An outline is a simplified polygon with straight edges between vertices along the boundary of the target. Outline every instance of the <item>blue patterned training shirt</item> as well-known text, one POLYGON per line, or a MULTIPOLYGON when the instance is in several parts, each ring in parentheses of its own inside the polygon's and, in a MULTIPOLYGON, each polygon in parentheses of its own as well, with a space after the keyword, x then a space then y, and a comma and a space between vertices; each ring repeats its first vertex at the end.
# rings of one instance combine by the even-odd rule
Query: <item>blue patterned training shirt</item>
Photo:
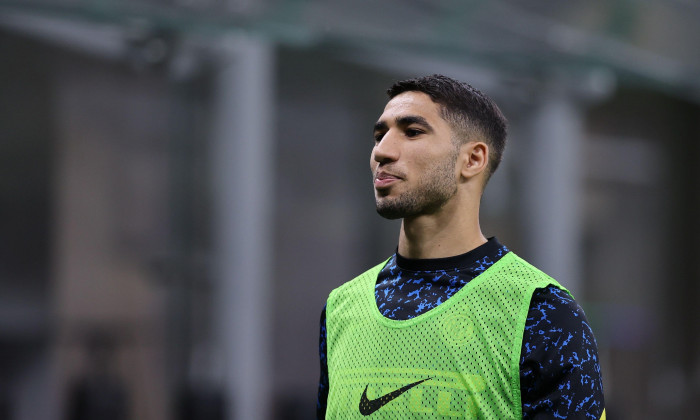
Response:
MULTIPOLYGON (((520 360, 520 377, 523 419, 599 419, 604 409, 602 382, 596 342, 591 329, 582 310, 569 294, 555 286, 536 290, 532 298, 524 332, 520 360)), ((396 253, 391 257, 378 276, 375 291, 377 306, 382 314, 390 319, 407 320, 433 309, 451 297, 465 285, 492 265, 510 250, 492 237, 487 243, 465 254, 440 259, 407 259, 396 253)), ((319 346, 321 373, 318 391, 317 418, 324 420, 329 386, 326 351, 325 307, 322 313, 319 346)))

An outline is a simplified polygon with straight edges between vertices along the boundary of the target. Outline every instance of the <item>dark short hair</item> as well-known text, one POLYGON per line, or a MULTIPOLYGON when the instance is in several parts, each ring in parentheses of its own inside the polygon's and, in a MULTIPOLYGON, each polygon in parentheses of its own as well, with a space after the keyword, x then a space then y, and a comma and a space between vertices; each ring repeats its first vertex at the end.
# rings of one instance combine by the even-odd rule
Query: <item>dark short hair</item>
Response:
POLYGON ((500 164, 505 147, 507 132, 507 123, 506 119, 494 101, 481 92, 470 85, 442 75, 436 74, 427 76, 400 81, 391 86, 387 91, 390 98, 408 91, 418 91, 426 94, 437 104, 441 106, 441 116, 452 126, 457 144, 463 144, 474 139, 474 134, 482 138, 490 146, 489 161, 485 180, 488 180, 500 164))

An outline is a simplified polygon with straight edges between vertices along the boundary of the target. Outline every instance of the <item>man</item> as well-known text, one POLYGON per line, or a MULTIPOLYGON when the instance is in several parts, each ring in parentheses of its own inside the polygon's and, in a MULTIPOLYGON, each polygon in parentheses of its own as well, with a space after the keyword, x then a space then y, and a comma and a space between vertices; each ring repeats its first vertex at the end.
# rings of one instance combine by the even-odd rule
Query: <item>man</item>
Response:
POLYGON ((479 226, 479 204, 486 183, 499 164, 505 146, 506 122, 496 104, 470 85, 439 75, 400 81, 388 90, 390 99, 374 128, 375 142, 370 161, 378 214, 390 219, 403 218, 396 253, 386 261, 331 292, 321 318, 321 374, 317 412, 318 418, 345 419, 371 417, 382 419, 432 419, 455 418, 494 419, 605 418, 601 376, 595 340, 581 308, 556 281, 512 253, 494 238, 486 239, 479 226))

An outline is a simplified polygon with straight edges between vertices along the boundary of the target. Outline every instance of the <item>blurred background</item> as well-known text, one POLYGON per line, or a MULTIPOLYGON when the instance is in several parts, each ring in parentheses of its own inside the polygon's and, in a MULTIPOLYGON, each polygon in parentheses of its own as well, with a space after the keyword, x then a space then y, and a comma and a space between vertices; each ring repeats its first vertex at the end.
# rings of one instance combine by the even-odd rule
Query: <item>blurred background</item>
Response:
POLYGON ((318 375, 318 320, 328 292, 394 252, 399 226, 375 215, 369 165, 373 125, 386 103, 385 89, 397 79, 439 72, 472 83, 497 101, 511 123, 505 160, 485 192, 481 227, 571 289, 588 314, 598 340, 609 418, 696 418, 700 393, 700 242, 700 3, 693 0, 536 1, 424 0, 1 0, 0 5, 0 420, 313 419, 318 375))

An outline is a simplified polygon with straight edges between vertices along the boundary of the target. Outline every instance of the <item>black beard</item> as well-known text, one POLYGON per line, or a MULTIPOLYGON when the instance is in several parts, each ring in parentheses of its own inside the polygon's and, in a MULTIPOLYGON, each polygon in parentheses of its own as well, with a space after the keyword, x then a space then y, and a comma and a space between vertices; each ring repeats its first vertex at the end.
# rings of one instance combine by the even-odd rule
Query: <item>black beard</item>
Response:
POLYGON ((377 203, 376 210, 379 215, 387 219, 393 220, 428 214, 432 214, 444 206, 445 202, 451 197, 446 197, 442 195, 430 197, 416 197, 412 195, 399 198, 390 202, 377 203))
POLYGON ((397 219, 432 214, 441 209, 457 192, 457 183, 454 177, 456 158, 456 153, 454 158, 435 168, 421 178, 420 183, 412 191, 408 191, 393 199, 376 198, 376 210, 379 215, 388 219, 397 219))
POLYGON ((458 149, 454 147, 451 156, 422 174, 417 185, 412 190, 407 191, 393 199, 389 199, 385 197, 376 196, 376 208, 378 215, 391 220, 416 216, 432 214, 441 209, 457 192, 457 181, 455 177, 455 172, 458 155, 458 149))

